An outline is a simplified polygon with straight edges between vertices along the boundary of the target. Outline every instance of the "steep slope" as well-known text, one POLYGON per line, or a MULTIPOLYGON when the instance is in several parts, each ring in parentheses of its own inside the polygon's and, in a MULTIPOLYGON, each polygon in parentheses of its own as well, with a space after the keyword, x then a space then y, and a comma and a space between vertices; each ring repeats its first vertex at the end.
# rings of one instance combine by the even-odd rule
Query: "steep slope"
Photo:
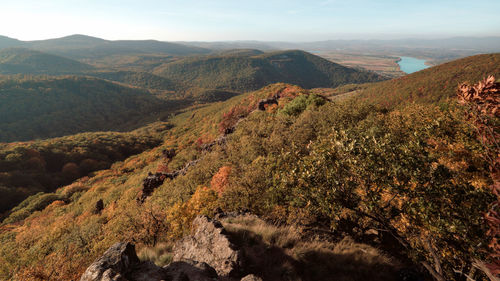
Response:
POLYGON ((52 75, 69 74, 76 74, 95 69, 92 66, 73 60, 24 48, 10 48, 8 49, 0 50, 0 74, 48 74, 52 75))
POLYGON ((156 53, 176 55, 206 54, 211 50, 174 43, 162 42, 153 40, 121 41, 111 41, 83 35, 72 35, 70 36, 54 39, 27 42, 28 46, 34 49, 75 59, 96 58, 114 55, 139 54, 151 54, 156 53))
POLYGON ((27 80, 9 80, 0 82, 0 141, 28 140, 38 138, 54 137, 88 131, 113 130, 127 130, 157 119, 161 113, 169 114, 183 102, 167 102, 157 98, 147 91, 127 87, 95 78, 73 77, 66 77, 62 78, 55 78, 27 80))
POLYGON ((223 55, 188 58, 166 64, 155 69, 154 73, 176 81, 181 81, 189 85, 207 89, 220 89, 234 91, 245 91, 258 89, 266 85, 277 82, 292 83, 306 88, 323 87, 335 87, 343 84, 354 83, 363 83, 383 80, 383 77, 373 73, 350 69, 302 51, 284 51, 254 55, 251 51, 247 53, 230 53, 223 55))
POLYGON ((365 86, 366 88, 360 91, 360 97, 373 102, 387 106, 393 106, 401 103, 416 102, 436 103, 447 99, 456 95, 457 86, 463 82, 474 83, 490 74, 500 78, 500 53, 492 54, 478 55, 465 58, 446 63, 395 79, 365 86))
MULTIPOLYGON (((285 84, 275 84, 254 92, 244 94, 226 101, 184 111, 169 120, 174 127, 164 136, 161 146, 117 163, 110 168, 46 195, 49 198, 30 197, 15 210, 27 218, 19 221, 10 216, 0 229, 0 278, 27 280, 35 279, 76 280, 94 260, 119 241, 134 241, 141 258, 168 264, 173 243, 191 232, 190 224, 197 215, 217 216, 219 208, 226 212, 246 210, 278 225, 289 225, 278 231, 258 227, 258 222, 227 222, 244 224, 235 230, 250 247, 266 242, 259 248, 251 248, 249 257, 283 257, 281 249, 301 248, 294 243, 305 237, 311 244, 286 258, 286 264, 278 264, 284 259, 263 263, 283 277, 295 271, 297 280, 324 280, 324 276, 347 276, 356 281, 367 280, 382 270, 373 264, 374 258, 359 258, 366 248, 354 250, 347 245, 332 243, 348 236, 358 241, 367 241, 391 256, 397 270, 409 266, 418 273, 409 280, 425 280, 420 263, 438 266, 448 281, 460 278, 453 269, 462 268, 468 275, 472 260, 486 258, 484 211, 494 199, 488 187, 490 183, 488 164, 481 156, 483 149, 473 130, 462 117, 464 112, 449 100, 446 107, 428 101, 425 105, 410 103, 396 110, 372 106, 377 101, 349 99, 330 102, 299 87, 285 84), (293 270, 298 263, 314 265, 302 271, 293 270), (148 185, 153 185, 144 200, 137 200, 148 185), (305 230, 300 233, 292 232, 298 225, 305 230), (361 273, 345 275, 346 269, 361 273)), ((265 274, 265 268, 253 268, 255 275, 265 274)), ((469 68, 467 75, 478 75, 477 68, 469 68)), ((475 280, 487 280, 476 271, 475 280)))

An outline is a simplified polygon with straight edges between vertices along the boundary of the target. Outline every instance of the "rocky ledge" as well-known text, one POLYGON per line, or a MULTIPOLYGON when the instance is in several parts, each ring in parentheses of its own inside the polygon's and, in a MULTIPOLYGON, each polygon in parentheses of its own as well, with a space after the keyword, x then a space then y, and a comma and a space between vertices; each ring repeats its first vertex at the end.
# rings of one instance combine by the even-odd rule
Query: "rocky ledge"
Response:
POLYGON ((160 267, 151 262, 138 260, 134 244, 124 242, 115 244, 105 252, 103 256, 94 262, 81 277, 80 281, 168 281, 195 281, 216 280, 235 281, 239 280, 246 281, 259 281, 263 280, 257 276, 244 274, 244 262, 242 252, 230 240, 220 222, 204 217, 197 217, 193 223, 193 234, 179 241, 174 248, 173 262, 166 266, 160 267))

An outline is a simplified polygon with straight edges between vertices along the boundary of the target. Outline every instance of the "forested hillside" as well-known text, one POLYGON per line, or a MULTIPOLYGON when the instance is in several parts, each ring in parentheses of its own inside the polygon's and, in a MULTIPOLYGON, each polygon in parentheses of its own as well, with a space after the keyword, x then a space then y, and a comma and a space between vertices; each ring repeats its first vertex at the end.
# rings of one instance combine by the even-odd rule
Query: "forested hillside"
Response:
POLYGON ((92 66, 73 60, 24 48, 11 48, 9 49, 0 50, 0 74, 47 74, 51 75, 72 74, 76 74, 93 70, 92 66))
POLYGON ((162 65, 153 70, 155 74, 199 88, 225 90, 241 92, 258 89, 272 83, 282 82, 296 84, 305 88, 326 87, 334 87, 345 84, 354 83, 364 83, 384 80, 384 78, 374 73, 352 69, 331 62, 303 51, 283 51, 270 53, 256 54, 254 52, 228 53, 220 55, 197 57, 190 57, 162 65))
MULTIPOLYGON (((339 269, 326 259, 320 242, 322 238, 341 247, 338 241, 345 237, 373 245, 394 261, 390 273, 409 267, 417 273, 417 280, 428 280, 432 269, 445 280, 460 280, 461 273, 474 274, 477 281, 487 278, 471 266, 477 260, 489 262, 487 224, 483 214, 496 199, 491 192, 490 164, 484 156, 491 148, 483 143, 467 117, 469 109, 459 105, 452 94, 457 73, 466 80, 500 72, 500 64, 488 64, 498 55, 486 55, 455 62, 460 72, 439 72, 434 68, 407 76, 410 90, 421 82, 425 87, 420 95, 399 99, 397 91, 406 96, 400 80, 366 86, 361 100, 358 96, 330 101, 321 96, 322 90, 311 91, 289 84, 276 84, 217 103, 185 110, 168 121, 173 127, 164 134, 160 145, 48 194, 32 196, 22 203, 5 219, 0 231, 0 278, 24 280, 76 280, 91 263, 117 241, 134 241, 139 252, 152 251, 157 254, 140 256, 160 263, 171 261, 171 244, 190 232, 190 223, 198 214, 214 217, 217 207, 226 212, 246 210, 276 225, 299 227, 315 246, 282 256, 289 266, 316 262, 318 270, 297 272, 292 279, 284 266, 280 278, 289 280, 316 280, 351 270, 354 279, 356 270, 365 270, 371 261, 345 254, 334 256, 357 266, 339 269), (395 90, 374 92, 381 85, 395 90), (143 180, 147 177, 156 184, 148 185, 143 180), (441 91, 443 81, 452 81, 441 91)), ((287 58, 273 55, 256 60, 277 60, 276 66, 289 63, 287 58)), ((279 252, 279 242, 262 233, 270 248, 279 252)), ((266 273, 253 269, 255 274, 270 280, 266 273)), ((494 116, 491 121, 495 127, 499 119, 494 116)))
POLYGON ((172 92, 179 91, 183 89, 182 85, 172 82, 169 78, 162 77, 146 72, 120 71, 95 71, 97 72, 86 73, 90 76, 98 77, 99 78, 118 82, 145 89, 168 91, 172 92))
POLYGON ((116 130, 130 130, 161 118, 161 114, 168 115, 186 103, 182 101, 166 101, 156 97, 148 91, 128 87, 95 78, 78 77, 36 78, 8 79, 0 82, 0 141, 5 142, 62 136, 89 131, 116 130))
MULTIPOLYGON (((158 123, 148 127, 128 133, 103 132, 97 133, 84 133, 66 137, 28 142, 0 143, 0 213, 5 213, 17 205, 27 197, 34 194, 52 192, 59 187, 69 184, 75 180, 86 176, 95 171, 109 168, 114 163, 123 160, 132 155, 140 153, 161 143, 161 135, 171 126, 163 123, 158 123)), ((25 213, 19 213, 13 217, 13 222, 24 218, 25 213)), ((50 198, 50 196, 40 194, 37 198, 50 198)), ((35 208, 41 209, 45 207, 43 202, 35 208)))

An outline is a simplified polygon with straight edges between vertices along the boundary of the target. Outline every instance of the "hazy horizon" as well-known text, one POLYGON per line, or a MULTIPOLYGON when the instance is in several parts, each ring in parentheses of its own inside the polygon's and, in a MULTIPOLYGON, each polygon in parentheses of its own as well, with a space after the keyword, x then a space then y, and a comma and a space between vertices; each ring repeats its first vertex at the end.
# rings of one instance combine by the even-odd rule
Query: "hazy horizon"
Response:
POLYGON ((81 34, 111 40, 141 40, 150 39, 162 41, 266 41, 303 42, 337 40, 378 39, 385 40, 415 38, 424 39, 434 39, 466 36, 481 37, 500 36, 500 19, 495 11, 500 10, 500 2, 481 0, 475 2, 443 0, 436 1, 428 0, 415 2, 390 0, 373 1, 365 0, 342 1, 338 0, 315 0, 306 2, 294 0, 257 0, 252 2, 223 0, 210 2, 197 0, 177 1, 144 0, 140 2, 128 0, 120 1, 115 0, 101 1, 56 0, 48 1, 22 0, 5 0, 0 11, 0 34, 25 41, 59 38, 74 34, 81 34))
POLYGON ((409 37, 387 38, 378 37, 370 38, 361 38, 343 39, 339 38, 335 39, 325 39, 304 41, 294 40, 296 41, 288 40, 267 40, 247 39, 231 40, 233 39, 223 40, 162 40, 154 38, 137 39, 125 38, 110 39, 90 34, 69 34, 56 37, 52 37, 29 40, 25 40, 18 38, 1 34, 0 37, 5 37, 26 42, 31 42, 65 38, 73 36, 83 36, 111 41, 132 41, 136 40, 141 41, 148 41, 150 40, 164 42, 176 42, 183 43, 181 42, 194 43, 216 43, 220 42, 222 43, 226 42, 230 43, 235 42, 246 42, 269 43, 312 43, 316 42, 339 41, 382 41, 427 40, 441 40, 465 38, 475 38, 479 39, 492 38, 500 38, 500 35, 470 36, 460 36, 438 37, 409 37))

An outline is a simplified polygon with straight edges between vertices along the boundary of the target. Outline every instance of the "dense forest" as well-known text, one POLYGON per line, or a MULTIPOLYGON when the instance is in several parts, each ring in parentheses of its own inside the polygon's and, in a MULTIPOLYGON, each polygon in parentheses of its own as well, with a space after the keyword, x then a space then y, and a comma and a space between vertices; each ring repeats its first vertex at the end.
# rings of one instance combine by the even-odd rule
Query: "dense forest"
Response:
POLYGON ((130 130, 165 117, 188 103, 184 101, 168 101, 157 97, 149 91, 125 86, 94 78, 69 76, 67 77, 40 77, 30 77, 18 79, 6 79, 0 82, 0 141, 20 141, 69 135, 81 132, 111 130, 130 130))
MULTIPOLYGON (((369 242, 406 265, 411 265, 423 273, 426 280, 432 275, 447 280, 461 280, 463 274, 475 274, 476 281, 487 279, 471 265, 478 261, 495 262, 488 244, 488 227, 484 214, 496 199, 492 192, 491 164, 486 156, 499 149, 478 137, 477 124, 471 121, 471 108, 457 103, 458 82, 476 83, 486 75, 500 76, 499 54, 472 57, 425 70, 399 79, 354 87, 356 93, 340 98, 329 96, 346 90, 311 90, 279 82, 225 101, 186 109, 168 120, 171 128, 163 133, 157 146, 49 193, 39 194, 27 198, 6 217, 0 229, 0 277, 4 279, 31 280, 77 280, 90 263, 117 241, 133 241, 139 250, 169 245, 190 232, 190 222, 199 214, 214 216, 217 208, 227 211, 246 210, 276 225, 292 225, 365 242, 370 230, 377 230, 379 239, 369 242), (186 172, 172 179, 166 179, 141 202, 137 197, 142 193, 143 181, 150 173, 176 171, 188 167, 186 172), (102 211, 95 212, 96 201, 103 201, 102 211)), ((498 128, 498 115, 482 117, 489 118, 491 128, 498 128)), ((311 256, 298 254, 289 258, 297 262, 304 262, 311 256)), ((83 169, 84 155, 69 168, 83 169)), ((23 157, 39 158, 35 152, 29 150, 23 157)), ((286 59, 272 54, 271 59, 286 59)))

